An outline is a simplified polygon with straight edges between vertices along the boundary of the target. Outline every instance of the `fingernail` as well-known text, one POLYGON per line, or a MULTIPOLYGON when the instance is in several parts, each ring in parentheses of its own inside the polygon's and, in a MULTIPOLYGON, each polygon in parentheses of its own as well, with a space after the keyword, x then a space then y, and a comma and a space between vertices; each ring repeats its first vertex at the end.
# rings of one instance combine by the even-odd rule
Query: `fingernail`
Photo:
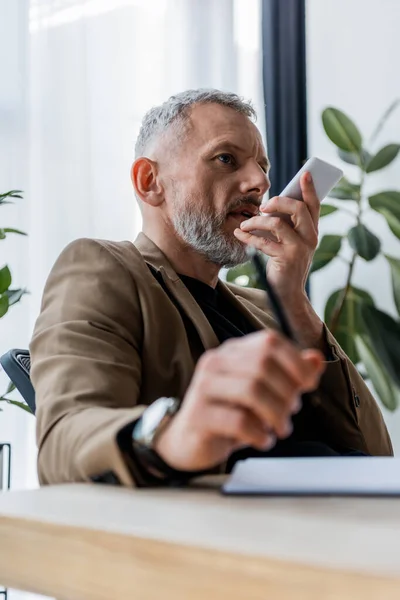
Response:
POLYGON ((293 414, 296 414, 301 410, 302 406, 302 402, 300 397, 297 397, 293 404, 292 411, 293 414))
POLYGON ((271 449, 276 443, 276 437, 273 435, 269 434, 266 439, 266 442, 264 447, 266 451, 267 450, 271 449))
POLYGON ((284 435, 287 437, 291 434, 293 430, 293 426, 291 421, 287 421, 283 429, 284 431, 284 435))
POLYGON ((306 174, 306 181, 309 183, 311 183, 312 179, 312 177, 310 173, 308 171, 306 174))

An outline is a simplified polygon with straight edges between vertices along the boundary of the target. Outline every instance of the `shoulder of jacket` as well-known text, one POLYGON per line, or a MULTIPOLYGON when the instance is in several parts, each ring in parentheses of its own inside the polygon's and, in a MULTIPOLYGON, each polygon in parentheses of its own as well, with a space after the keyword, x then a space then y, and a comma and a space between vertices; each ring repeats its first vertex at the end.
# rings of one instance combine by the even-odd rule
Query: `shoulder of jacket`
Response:
POLYGON ((116 241, 92 238, 80 238, 69 243, 61 253, 60 258, 66 256, 73 259, 81 259, 90 258, 97 254, 105 256, 109 256, 111 260, 114 259, 130 271, 135 271, 135 266, 144 265, 145 261, 139 251, 131 241, 116 241))

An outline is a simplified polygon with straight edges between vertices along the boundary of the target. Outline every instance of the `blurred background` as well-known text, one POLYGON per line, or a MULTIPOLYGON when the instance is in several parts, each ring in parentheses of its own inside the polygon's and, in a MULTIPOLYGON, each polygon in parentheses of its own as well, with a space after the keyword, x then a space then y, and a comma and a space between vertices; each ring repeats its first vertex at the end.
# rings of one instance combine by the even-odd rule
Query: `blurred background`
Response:
MULTIPOLYGON (((176 92, 189 88, 212 87, 233 91, 253 101, 272 165, 271 178, 275 194, 295 173, 307 157, 315 155, 344 169, 349 179, 358 182, 360 168, 341 159, 320 118, 326 107, 336 107, 353 119, 366 141, 371 137, 381 116, 400 96, 400 83, 395 62, 400 53, 400 2, 394 0, 173 0, 0 0, 0 192, 23 190, 23 198, 1 208, 1 226, 27 231, 28 237, 10 233, 1 243, 1 265, 10 265, 14 287, 30 290, 0 320, 0 353, 12 347, 27 348, 39 309, 43 287, 52 264, 66 244, 79 236, 133 240, 142 225, 129 178, 135 140, 144 112, 176 92)), ((397 320, 390 265, 382 253, 400 259, 400 239, 388 227, 386 214, 370 210, 363 221, 380 241, 382 251, 371 259, 356 260, 352 283, 366 290, 381 309, 397 320)), ((0 417, 0 441, 12 443, 12 488, 37 486, 34 416, 3 402, 0 417)), ((345 285, 352 246, 343 242, 343 258, 334 260, 311 276, 310 291, 313 305, 322 317, 328 296, 345 285)), ((393 160, 369 174, 364 187, 366 196, 385 190, 400 190, 400 172, 396 149, 392 148, 393 160)), ((394 108, 368 150, 372 155, 387 144, 400 143, 400 111, 394 108)), ((349 212, 338 210, 321 220, 321 237, 327 234, 344 235, 351 225, 356 205, 349 200, 349 212)), ((400 449, 400 411, 383 409, 395 448, 400 449)), ((0 382, 4 391, 8 382, 3 372, 0 382)))

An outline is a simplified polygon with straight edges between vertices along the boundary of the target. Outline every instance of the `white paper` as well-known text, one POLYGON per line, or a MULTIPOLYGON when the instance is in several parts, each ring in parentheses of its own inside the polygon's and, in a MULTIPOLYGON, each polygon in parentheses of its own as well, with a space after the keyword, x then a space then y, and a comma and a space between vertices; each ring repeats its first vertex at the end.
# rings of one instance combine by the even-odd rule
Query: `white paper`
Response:
POLYGON ((400 495, 400 459, 389 457, 327 457, 313 458, 255 458, 241 461, 236 464, 230 477, 223 487, 223 492, 230 494, 298 495, 400 495))

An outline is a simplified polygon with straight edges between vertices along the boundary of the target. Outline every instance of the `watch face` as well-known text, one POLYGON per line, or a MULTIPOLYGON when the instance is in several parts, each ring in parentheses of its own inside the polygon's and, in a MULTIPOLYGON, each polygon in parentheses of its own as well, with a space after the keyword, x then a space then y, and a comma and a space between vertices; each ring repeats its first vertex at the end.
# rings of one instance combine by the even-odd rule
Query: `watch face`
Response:
POLYGON ((167 415, 172 414, 176 401, 172 398, 159 398, 144 411, 141 420, 141 436, 146 437, 152 434, 158 427, 167 415))

